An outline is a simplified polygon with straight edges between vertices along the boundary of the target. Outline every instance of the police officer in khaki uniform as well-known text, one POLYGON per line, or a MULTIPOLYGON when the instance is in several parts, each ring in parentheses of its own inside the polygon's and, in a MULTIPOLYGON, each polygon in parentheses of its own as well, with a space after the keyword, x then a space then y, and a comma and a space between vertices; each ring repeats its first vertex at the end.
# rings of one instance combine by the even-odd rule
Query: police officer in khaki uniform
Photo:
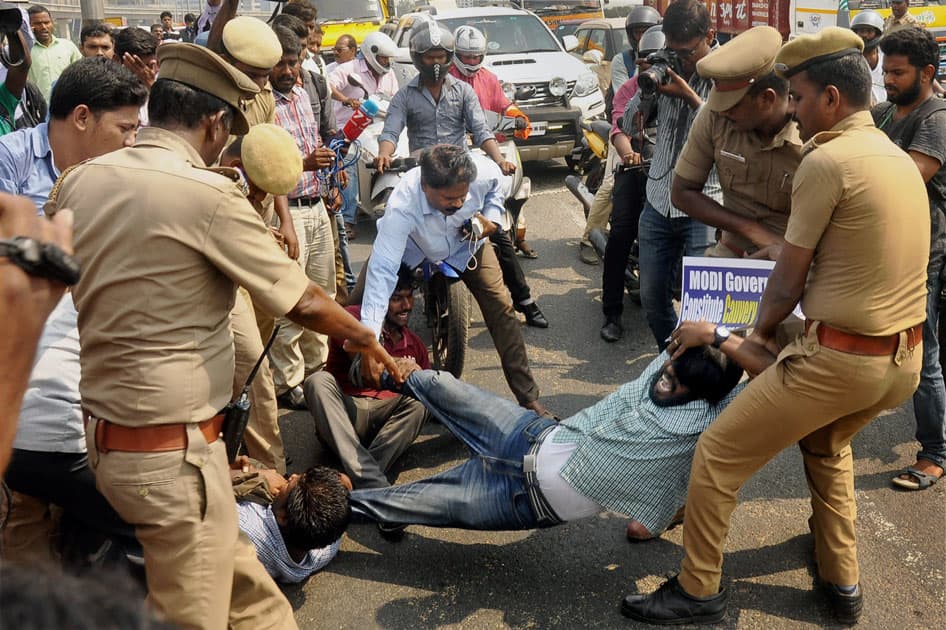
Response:
MULTIPOLYGON (((924 184, 913 161, 875 127, 869 113, 871 82, 860 38, 850 30, 832 27, 787 43, 776 57, 776 69, 788 78, 805 154, 794 177, 791 213, 783 247, 765 291, 756 330, 743 344, 771 348, 776 325, 801 301, 808 328, 730 404, 699 440, 692 465, 684 525, 685 556, 680 574, 649 595, 630 595, 623 601, 623 614, 648 623, 715 622, 725 615, 728 592, 720 590, 723 545, 739 490, 745 481, 782 450, 798 442, 812 498, 811 524, 820 581, 840 623, 856 623, 863 605, 856 552, 854 482, 850 439, 881 411, 902 404, 917 387, 922 359, 922 324, 926 315, 926 274, 930 220, 924 184)), ((669 346, 671 353, 707 340, 684 338, 677 329, 669 346)), ((724 350, 735 344, 718 328, 711 341, 724 350)))
POLYGON ((774 72, 773 65, 782 43, 780 32, 770 26, 757 26, 741 34, 725 45, 711 52, 697 63, 697 73, 714 81, 706 105, 696 117, 676 166, 671 191, 671 202, 691 217, 721 230, 719 242, 708 250, 707 255, 726 257, 753 256, 775 259, 783 241, 791 204, 792 181, 802 154, 802 145, 789 103, 788 81, 774 72), (722 206, 702 192, 714 165, 718 172, 724 200, 722 206))
POLYGON ((916 28, 924 28, 925 25, 918 20, 913 14, 909 13, 909 0, 891 0, 891 13, 884 21, 884 34, 905 28, 913 27, 916 28))
MULTIPOLYGON (((275 34, 263 21, 250 17, 238 17, 225 24, 222 37, 224 51, 221 56, 249 77, 260 89, 246 104, 244 113, 250 127, 274 122, 275 103, 268 77, 270 69, 277 63, 281 55, 281 48, 275 34)), ((247 454, 281 473, 285 473, 285 452, 278 423, 278 408, 270 361, 266 358, 250 387, 251 409, 245 439, 247 454)), ((264 348, 264 341, 249 294, 244 289, 240 289, 230 317, 235 346, 235 367, 233 387, 235 394, 241 390, 264 348)), ((284 195, 267 196, 256 206, 267 224, 271 223, 274 212, 281 217, 279 233, 298 254, 298 238, 292 225, 287 203, 284 195)), ((271 318, 263 327, 263 334, 269 335, 272 330, 271 318)))
POLYGON ((181 42, 158 49, 163 71, 151 91, 148 107, 152 126, 141 131, 135 145, 85 163, 63 177, 57 203, 74 210, 76 249, 84 274, 73 295, 79 314, 82 374, 80 392, 86 411, 89 460, 95 470, 98 487, 121 516, 134 526, 144 549, 150 603, 170 621, 184 628, 294 628, 291 607, 256 558, 255 550, 238 531, 224 444, 219 439, 224 409, 232 393, 233 345, 228 316, 239 284, 271 315, 285 314, 304 325, 355 341, 353 346, 398 375, 397 368, 370 332, 312 284, 278 246, 235 182, 204 167, 216 160, 230 133, 243 134, 249 129, 241 104, 259 90, 253 82, 209 50, 181 42))

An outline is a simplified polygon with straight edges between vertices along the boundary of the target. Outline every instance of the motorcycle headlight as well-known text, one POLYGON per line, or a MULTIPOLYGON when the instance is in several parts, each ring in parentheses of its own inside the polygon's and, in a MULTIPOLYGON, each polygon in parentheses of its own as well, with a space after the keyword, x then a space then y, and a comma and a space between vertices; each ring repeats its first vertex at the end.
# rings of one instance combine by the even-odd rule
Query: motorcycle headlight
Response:
POLYGON ((515 84, 508 82, 502 82, 501 85, 503 92, 507 99, 511 101, 515 101, 516 92, 516 88, 515 84))
POLYGON ((579 76, 574 89, 573 94, 576 97, 583 97, 591 94, 598 89, 598 81, 596 75, 591 72, 586 72, 579 76))
POLYGON ((549 92, 552 96, 559 97, 564 95, 567 90, 567 84, 564 78, 560 77, 554 77, 549 83, 549 92))

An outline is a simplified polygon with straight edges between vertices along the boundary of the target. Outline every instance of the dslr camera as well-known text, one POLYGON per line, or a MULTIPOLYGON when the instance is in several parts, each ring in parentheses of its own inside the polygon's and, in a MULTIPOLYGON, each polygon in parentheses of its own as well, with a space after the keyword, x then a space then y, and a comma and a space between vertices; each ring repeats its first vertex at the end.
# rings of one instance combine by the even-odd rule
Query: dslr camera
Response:
POLYGON ((681 66, 678 56, 671 50, 665 49, 650 53, 646 58, 646 62, 651 66, 646 70, 641 72, 638 78, 638 84, 643 94, 654 94, 659 86, 668 84, 671 79, 669 71, 673 70, 676 74, 681 74, 681 66))

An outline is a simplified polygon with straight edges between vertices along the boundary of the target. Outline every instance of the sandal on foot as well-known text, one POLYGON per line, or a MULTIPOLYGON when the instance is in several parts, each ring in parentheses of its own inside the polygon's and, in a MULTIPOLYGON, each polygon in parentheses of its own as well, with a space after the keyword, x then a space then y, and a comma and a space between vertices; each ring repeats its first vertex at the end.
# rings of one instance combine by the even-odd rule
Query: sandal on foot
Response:
POLYGON ((901 471, 892 479, 892 483, 896 486, 910 491, 915 491, 927 489, 936 483, 942 475, 936 476, 929 473, 923 472, 911 466, 901 471), (902 479, 900 475, 908 475, 916 479, 902 479))
POLYGON ((525 240, 523 240, 516 243, 516 248, 520 254, 522 256, 529 259, 534 259, 538 258, 538 254, 533 250, 525 240))

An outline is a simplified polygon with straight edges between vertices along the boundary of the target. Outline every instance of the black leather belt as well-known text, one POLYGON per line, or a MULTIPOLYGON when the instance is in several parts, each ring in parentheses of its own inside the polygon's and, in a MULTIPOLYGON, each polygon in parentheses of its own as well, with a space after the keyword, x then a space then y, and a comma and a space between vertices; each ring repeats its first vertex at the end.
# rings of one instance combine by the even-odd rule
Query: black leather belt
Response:
POLYGON ((304 207, 312 206, 316 205, 321 202, 321 197, 299 197, 297 198, 291 198, 288 200, 290 205, 301 206, 299 207, 306 206, 304 207))
POLYGON ((563 522, 554 511, 541 491, 536 471, 537 455, 543 442, 550 432, 557 427, 558 423, 553 423, 547 427, 539 434, 523 459, 523 470, 527 492, 539 527, 545 527, 557 525, 563 522))

